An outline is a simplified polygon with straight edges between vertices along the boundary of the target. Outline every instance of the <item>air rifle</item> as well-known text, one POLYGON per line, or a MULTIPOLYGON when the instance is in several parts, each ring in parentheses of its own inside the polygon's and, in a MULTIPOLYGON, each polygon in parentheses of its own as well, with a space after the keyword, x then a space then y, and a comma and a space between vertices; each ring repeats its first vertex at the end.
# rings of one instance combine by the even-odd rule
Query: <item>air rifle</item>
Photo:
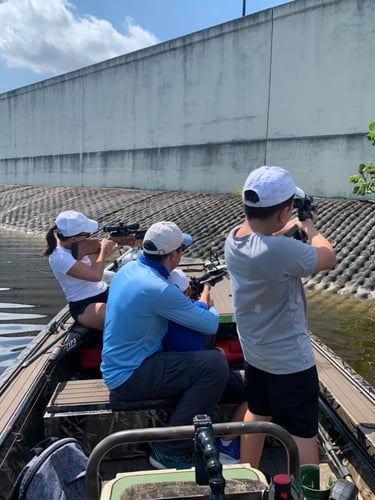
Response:
POLYGON ((198 277, 194 277, 190 279, 191 293, 190 298, 195 301, 198 300, 204 288, 204 285, 207 284, 213 286, 217 283, 223 279, 226 274, 226 270, 222 269, 212 269, 198 277))
MULTIPOLYGON (((104 226, 102 231, 109 233, 108 238, 117 243, 120 247, 125 246, 134 247, 137 240, 142 240, 147 230, 139 230, 139 223, 126 224, 120 223, 115 226, 104 226)), ((79 261, 84 255, 97 254, 100 250, 100 240, 96 238, 86 239, 77 243, 73 243, 72 248, 72 256, 79 261)))
MULTIPOLYGON (((305 198, 294 198, 293 208, 297 209, 297 215, 299 220, 302 221, 307 220, 308 218, 312 219, 312 212, 316 213, 317 209, 317 205, 313 203, 313 197, 306 195, 305 194, 305 198)), ((308 238, 304 232, 300 231, 297 225, 295 225, 285 233, 285 236, 290 237, 306 242, 308 238)))

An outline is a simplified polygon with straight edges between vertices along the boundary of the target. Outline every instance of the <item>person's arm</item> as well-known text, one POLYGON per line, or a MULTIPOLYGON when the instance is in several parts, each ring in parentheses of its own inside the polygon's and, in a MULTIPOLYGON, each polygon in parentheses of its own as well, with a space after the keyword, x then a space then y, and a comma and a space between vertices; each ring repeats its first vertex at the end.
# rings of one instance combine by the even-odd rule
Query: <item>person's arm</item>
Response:
POLYGON ((291 219, 287 222, 283 228, 276 232, 271 235, 275 236, 280 236, 284 235, 294 226, 298 226, 299 219, 296 217, 292 219, 291 219))
POLYGON ((101 243, 100 251, 92 261, 92 266, 87 265, 80 261, 77 261, 69 270, 67 274, 73 277, 87 281, 94 282, 102 280, 104 269, 106 263, 106 259, 111 255, 112 255, 117 248, 117 244, 113 241, 106 238, 104 238, 101 243))
POLYGON ((163 317, 176 323, 201 333, 211 335, 216 333, 218 327, 219 319, 217 311, 212 306, 209 310, 198 307, 175 287, 171 285, 165 289, 155 307, 155 311, 163 317))
POLYGON ((306 234, 310 244, 316 249, 318 258, 316 265, 313 272, 315 273, 323 270, 327 270, 333 268, 336 263, 336 255, 334 250, 332 246, 328 240, 316 229, 312 220, 307 218, 305 221, 298 221, 298 225, 301 230, 306 234))
POLYGON ((297 226, 299 230, 305 233, 311 246, 315 248, 317 252, 317 262, 313 272, 315 273, 324 270, 332 269, 336 263, 336 255, 332 246, 328 240, 315 228, 314 224, 317 220, 317 215, 312 212, 312 220, 311 217, 301 222, 297 217, 290 219, 284 227, 279 232, 272 234, 275 236, 281 236, 288 232, 293 226, 297 226))
POLYGON ((214 306, 214 302, 212 297, 211 294, 211 285, 207 283, 205 284, 204 285, 203 290, 199 298, 199 302, 204 302, 202 303, 206 304, 207 308, 208 309, 214 306))

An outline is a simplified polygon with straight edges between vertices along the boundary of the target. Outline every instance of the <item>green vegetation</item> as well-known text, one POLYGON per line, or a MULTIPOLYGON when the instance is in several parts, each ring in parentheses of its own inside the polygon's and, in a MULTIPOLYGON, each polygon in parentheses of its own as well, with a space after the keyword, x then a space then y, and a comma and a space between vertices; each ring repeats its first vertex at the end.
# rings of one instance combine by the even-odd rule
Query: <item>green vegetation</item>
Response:
MULTIPOLYGON (((352 192, 357 195, 364 196, 371 195, 375 194, 375 163, 369 160, 368 162, 360 164, 358 168, 358 174, 349 177, 349 183, 354 184, 352 192)), ((369 131, 366 137, 371 141, 373 146, 375 146, 375 122, 371 122, 369 125, 369 131)))

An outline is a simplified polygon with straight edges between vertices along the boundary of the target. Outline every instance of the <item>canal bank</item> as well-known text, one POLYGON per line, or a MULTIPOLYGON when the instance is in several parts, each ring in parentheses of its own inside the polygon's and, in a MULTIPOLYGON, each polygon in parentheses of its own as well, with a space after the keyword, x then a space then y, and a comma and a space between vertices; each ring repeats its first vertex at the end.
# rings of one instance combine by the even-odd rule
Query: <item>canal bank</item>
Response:
MULTIPOLYGON (((190 192, 158 191, 112 188, 105 189, 65 187, 0 185, 0 229, 15 231, 37 236, 44 235, 60 211, 68 209, 78 210, 99 221, 99 236, 104 236, 102 229, 106 225, 137 222, 145 229, 155 222, 162 220, 173 220, 185 231, 193 235, 194 243, 188 251, 187 255, 209 259, 210 251, 215 251, 219 256, 223 256, 224 241, 230 229, 243 219, 240 196, 228 194, 213 194, 190 192)), ((342 294, 361 299, 375 300, 375 202, 354 200, 325 198, 315 200, 319 218, 317 227, 334 245, 337 255, 337 264, 333 270, 319 273, 306 279, 305 284, 307 290, 342 294)))

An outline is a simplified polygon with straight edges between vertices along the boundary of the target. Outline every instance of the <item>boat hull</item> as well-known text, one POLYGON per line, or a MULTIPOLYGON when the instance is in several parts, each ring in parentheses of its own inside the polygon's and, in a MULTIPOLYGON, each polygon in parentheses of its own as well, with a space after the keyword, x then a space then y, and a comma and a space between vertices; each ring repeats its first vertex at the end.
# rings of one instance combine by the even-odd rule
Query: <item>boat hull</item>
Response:
MULTIPOLYGON (((7 497, 18 474, 31 457, 30 449, 47 436, 78 438, 86 454, 90 454, 99 441, 111 433, 126 429, 163 428, 174 405, 164 401, 136 403, 131 407, 116 407, 102 381, 99 366, 82 368, 83 349, 100 348, 100 343, 92 345, 96 334, 74 324, 65 307, 38 335, 28 349, 21 354, 14 366, 3 374, 0 380, 0 403, 3 410, 0 420, 0 464, 1 500, 7 497)), ((371 462, 375 463, 375 430, 373 424, 375 409, 374 390, 313 335, 312 340, 319 373, 321 400, 321 427, 327 438, 336 441, 335 449, 341 460, 346 460, 350 472, 365 498, 372 498, 375 493, 375 466, 371 469, 371 462), (345 431, 337 432, 338 421, 345 431)), ((218 337, 223 342, 238 342, 231 301, 229 280, 225 278, 214 287, 215 306, 221 316, 218 337)), ((148 447, 145 443, 141 445, 128 443, 112 453, 113 460, 124 459, 121 463, 122 470, 131 470, 147 466, 148 447)), ((264 461, 271 475, 280 463, 278 444, 268 440, 269 452, 264 461)), ((213 421, 217 424, 230 421, 236 405, 220 405, 213 421)), ((193 276, 203 271, 195 261, 184 265, 184 271, 193 276)), ((229 360, 234 369, 241 368, 241 360, 237 357, 229 360)), ((330 456, 322 449, 322 463, 330 464, 330 456)))

